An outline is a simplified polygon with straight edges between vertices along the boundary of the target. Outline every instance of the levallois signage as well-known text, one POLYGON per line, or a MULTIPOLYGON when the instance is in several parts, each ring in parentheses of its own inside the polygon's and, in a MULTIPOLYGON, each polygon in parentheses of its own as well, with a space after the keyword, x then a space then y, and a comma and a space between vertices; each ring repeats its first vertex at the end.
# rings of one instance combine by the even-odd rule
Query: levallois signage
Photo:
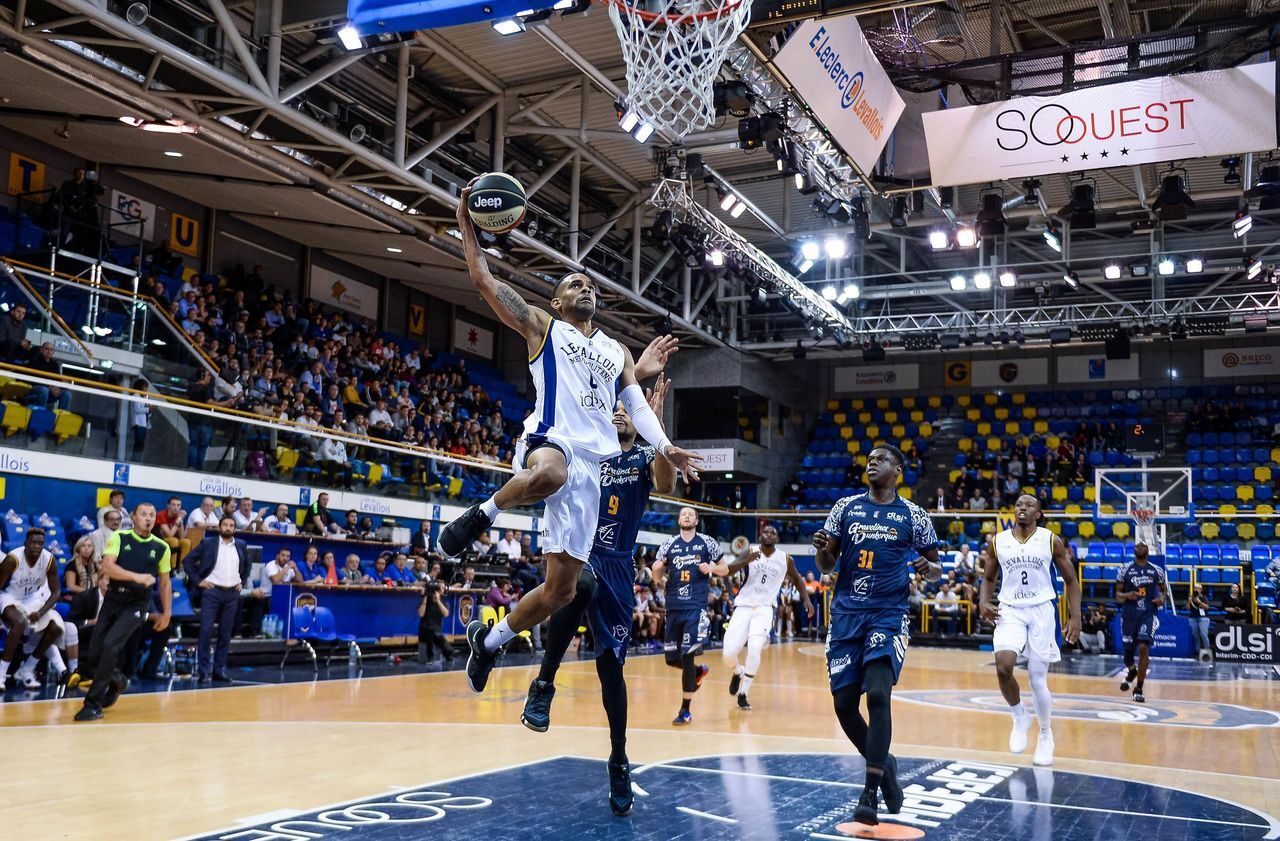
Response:
POLYGON ((1277 147, 1275 62, 1270 62, 1213 71, 1132 81, 1049 96, 1024 97, 983 105, 923 113, 932 182, 939 185, 966 184, 1020 177, 1268 150, 1277 147))

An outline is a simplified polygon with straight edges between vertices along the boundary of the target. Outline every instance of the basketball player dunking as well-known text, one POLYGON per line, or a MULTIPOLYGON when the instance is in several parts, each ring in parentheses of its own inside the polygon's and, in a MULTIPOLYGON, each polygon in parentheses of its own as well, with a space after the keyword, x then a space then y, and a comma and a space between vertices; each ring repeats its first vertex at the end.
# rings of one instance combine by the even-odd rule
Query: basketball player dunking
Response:
POLYGON ((909 634, 908 602, 910 575, 913 570, 934 581, 941 577, 936 532, 926 511, 896 493, 906 457, 895 447, 883 444, 870 451, 864 475, 870 490, 838 500, 813 542, 819 571, 838 573, 825 652, 835 709, 841 727, 866 761, 865 784, 854 813, 854 822, 870 826, 877 825, 878 794, 883 792, 889 813, 899 813, 905 795, 896 778, 896 760, 889 752, 892 735, 891 692, 903 666, 909 634), (861 716, 858 704, 865 692, 870 722, 861 716))
MULTIPOLYGON (((626 750, 628 701, 623 666, 629 645, 634 601, 635 543, 651 490, 670 495, 677 485, 674 467, 658 457, 652 447, 636 445, 636 429, 620 405, 612 416, 623 453, 601 464, 601 508, 591 558, 581 574, 573 602, 552 615, 539 675, 531 684, 521 720, 530 729, 543 733, 550 727, 550 708, 555 692, 554 679, 562 659, 585 614, 596 645, 596 667, 610 733, 611 749, 608 765, 610 781, 610 809, 620 817, 629 813, 634 799, 626 750)), ((649 396, 650 407, 659 416, 669 383, 660 376, 649 396)))
POLYGON ((768 643, 779 593, 785 580, 790 580, 795 586, 803 601, 805 611, 811 620, 814 615, 814 609, 807 590, 789 555, 777 549, 778 535, 775 527, 769 523, 761 529, 759 546, 751 547, 728 566, 730 574, 746 566, 748 576, 734 599, 734 610, 725 632, 723 654, 725 662, 734 672, 729 684, 730 695, 736 695, 739 709, 751 710, 748 695, 751 684, 759 669, 762 653, 768 643), (747 649, 745 665, 739 662, 739 655, 744 645, 747 649))
POLYGON ((984 566, 979 608, 982 618, 995 623, 993 642, 999 686, 1015 720, 1008 744, 1012 753, 1022 753, 1027 745, 1027 733, 1031 720, 1023 705, 1015 668, 1017 655, 1026 652, 1034 707, 1040 728, 1033 763, 1040 766, 1052 765, 1054 746, 1051 724, 1052 700, 1047 681, 1049 665, 1062 659, 1057 643, 1056 591, 1051 568, 1056 566, 1064 582, 1069 608, 1069 620, 1063 636, 1068 643, 1075 643, 1081 631, 1080 585, 1062 540, 1038 524, 1042 516, 1040 499, 1027 493, 1015 500, 1015 525, 989 539, 989 556, 997 562, 984 566), (996 575, 1000 574, 999 608, 993 603, 996 575))
POLYGON ((470 275, 479 292, 504 324, 522 334, 529 348, 529 363, 537 394, 534 412, 530 415, 512 461, 518 472, 494 496, 471 508, 440 531, 439 548, 447 558, 457 558, 483 532, 491 527, 501 510, 546 501, 542 547, 547 560, 546 581, 525 595, 509 615, 492 628, 474 619, 468 626, 467 678, 472 691, 483 691, 500 647, 572 601, 582 568, 590 556, 598 520, 600 463, 619 454, 618 434, 612 423, 613 408, 618 401, 627 409, 639 434, 654 444, 656 451, 692 480, 701 457, 672 445, 637 382, 637 367, 629 350, 594 326, 598 294, 593 280, 583 273, 571 273, 557 283, 550 304, 557 317, 530 306, 509 286, 496 280, 489 270, 467 210, 470 185, 461 192, 457 215, 470 275))

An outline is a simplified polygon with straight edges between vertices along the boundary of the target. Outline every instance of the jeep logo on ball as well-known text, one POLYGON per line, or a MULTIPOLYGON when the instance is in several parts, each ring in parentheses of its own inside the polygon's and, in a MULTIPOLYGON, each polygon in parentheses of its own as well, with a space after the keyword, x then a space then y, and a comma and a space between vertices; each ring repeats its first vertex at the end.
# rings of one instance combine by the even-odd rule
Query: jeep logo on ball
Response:
POLYGON ((497 196, 491 197, 478 196, 474 199, 474 203, 477 208, 488 208, 501 209, 503 204, 503 199, 497 196))

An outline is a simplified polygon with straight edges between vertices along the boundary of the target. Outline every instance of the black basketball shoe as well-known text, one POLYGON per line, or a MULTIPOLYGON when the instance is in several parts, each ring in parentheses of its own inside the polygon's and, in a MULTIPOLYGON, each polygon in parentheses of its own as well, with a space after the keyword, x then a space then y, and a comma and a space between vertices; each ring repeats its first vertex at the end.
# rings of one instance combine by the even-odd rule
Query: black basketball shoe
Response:
POLYGON ((890 754, 886 759, 879 791, 883 794, 886 807, 891 814, 898 814, 901 810, 904 799, 904 794, 896 775, 897 769, 896 758, 890 754))
POLYGON ((610 760, 608 764, 610 783, 610 794, 609 803, 611 811, 618 816, 625 816, 629 814, 633 806, 634 796, 631 785, 630 769, 628 760, 618 761, 610 760))
POLYGON ((741 675, 736 672, 731 677, 729 684, 729 694, 734 695, 738 695, 741 681, 741 675))
POLYGON ((745 711, 750 711, 752 708, 749 702, 746 694, 737 694, 737 703, 738 709, 745 711))
POLYGON ((438 548, 447 559, 453 560, 461 556, 480 535, 492 526, 492 521, 480 509, 479 505, 474 505, 453 521, 448 524, 441 530, 438 540, 438 548))
POLYGON ((555 692, 555 686, 549 682, 535 679, 530 686, 524 709, 520 721, 528 728, 536 732, 545 732, 549 729, 550 721, 550 708, 555 692))
POLYGON ((1121 691, 1129 691, 1131 684, 1135 681, 1137 674, 1137 667, 1131 667, 1128 671, 1120 686, 1121 691))
POLYGON ((466 665, 466 672, 469 685, 473 692, 483 692, 496 660, 497 652, 487 652, 484 646, 484 641, 490 629, 489 625, 473 619, 467 626, 467 640, 470 650, 466 665))
POLYGON ((865 789, 857 804, 853 818, 855 822, 871 826, 878 825, 878 806, 876 794, 874 790, 865 789))

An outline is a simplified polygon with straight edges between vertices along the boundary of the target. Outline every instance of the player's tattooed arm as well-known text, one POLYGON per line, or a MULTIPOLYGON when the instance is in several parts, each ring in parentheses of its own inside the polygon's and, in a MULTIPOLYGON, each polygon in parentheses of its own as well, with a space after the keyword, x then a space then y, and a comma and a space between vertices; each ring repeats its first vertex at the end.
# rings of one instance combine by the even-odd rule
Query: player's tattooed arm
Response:
POLYGON ((457 213, 458 228, 462 234, 465 257, 471 279, 481 295, 504 324, 525 336, 532 355, 539 348, 550 319, 549 315, 542 310, 528 305, 513 288, 495 278, 489 268, 466 208, 467 200, 471 188, 469 184, 461 193, 457 213))
POLYGON ((527 321, 530 316, 530 309, 527 303, 510 287, 504 284, 499 284, 496 295, 499 302, 510 315, 522 322, 527 321))

